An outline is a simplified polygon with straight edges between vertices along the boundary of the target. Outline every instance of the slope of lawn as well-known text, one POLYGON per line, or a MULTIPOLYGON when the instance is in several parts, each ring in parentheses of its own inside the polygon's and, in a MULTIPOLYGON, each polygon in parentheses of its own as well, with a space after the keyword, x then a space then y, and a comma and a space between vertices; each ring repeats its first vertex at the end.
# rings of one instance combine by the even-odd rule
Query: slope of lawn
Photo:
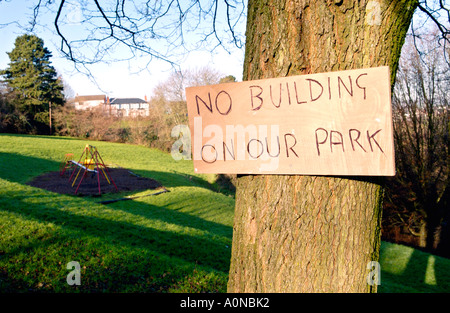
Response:
POLYGON ((386 242, 382 242, 380 253, 381 282, 378 291, 382 293, 446 293, 450 292, 450 259, 430 254, 410 247, 386 242))
MULTIPOLYGON (((169 154, 143 147, 103 142, 93 142, 62 137, 28 136, 0 134, 0 293, 5 292, 225 292, 231 251, 234 198, 221 192, 215 184, 213 175, 195 175, 191 161, 174 161, 169 154), (73 153, 76 159, 80 156, 87 142, 97 147, 106 163, 126 168, 139 175, 156 179, 170 191, 159 195, 102 205, 97 201, 118 198, 129 195, 142 195, 150 193, 146 191, 104 195, 100 197, 81 197, 74 195, 62 195, 25 185, 28 180, 45 172, 58 170, 61 161, 66 153, 73 153), (67 277, 74 268, 67 264, 75 260, 80 265, 81 281, 80 286, 67 284, 67 277)), ((407 247, 383 242, 381 249, 381 281, 380 292, 450 292, 450 260, 435 256, 407 247)))
MULTIPOLYGON (((93 291, 148 292, 157 291, 176 292, 225 291, 231 250, 232 224, 234 201, 232 197, 213 191, 212 176, 194 175, 191 161, 174 161, 169 154, 143 147, 101 142, 90 142, 68 138, 10 135, 0 134, 0 292, 16 291, 93 291), (80 156, 86 143, 95 144, 106 163, 120 165, 140 175, 156 179, 171 192, 158 195, 104 205, 97 203, 99 198, 62 195, 29 186, 25 184, 31 178, 48 171, 57 171, 60 163, 66 153, 74 153, 76 159, 80 156), (79 262, 81 271, 81 286, 69 286, 66 281, 67 276, 74 268, 67 269, 67 264, 72 261, 79 262)), ((148 194, 149 190, 135 193, 105 195, 100 199, 119 198, 128 195, 148 194)))

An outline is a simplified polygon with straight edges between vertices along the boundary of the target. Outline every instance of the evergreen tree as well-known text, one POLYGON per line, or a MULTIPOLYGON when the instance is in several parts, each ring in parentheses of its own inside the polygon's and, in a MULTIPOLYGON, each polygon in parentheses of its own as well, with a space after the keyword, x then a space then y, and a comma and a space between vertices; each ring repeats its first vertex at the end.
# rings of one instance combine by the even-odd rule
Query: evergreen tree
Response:
POLYGON ((11 52, 7 53, 10 59, 9 67, 5 70, 1 71, 9 88, 17 95, 14 101, 15 109, 25 115, 33 131, 44 132, 48 131, 50 123, 49 112, 50 107, 64 104, 63 87, 62 82, 58 79, 56 71, 50 62, 51 52, 44 45, 43 40, 34 35, 25 34, 16 38, 14 48, 11 52))

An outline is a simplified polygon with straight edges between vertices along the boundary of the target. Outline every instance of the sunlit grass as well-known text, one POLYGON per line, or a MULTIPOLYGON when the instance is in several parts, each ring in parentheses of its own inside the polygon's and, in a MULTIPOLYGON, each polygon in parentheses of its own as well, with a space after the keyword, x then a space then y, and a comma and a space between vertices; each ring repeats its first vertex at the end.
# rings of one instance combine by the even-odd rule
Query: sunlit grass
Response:
MULTIPOLYGON (((61 137, 25 136, 0 134, 0 292, 226 292, 231 249, 234 197, 218 192, 214 182, 214 175, 195 175, 191 161, 174 161, 169 154, 139 146, 101 142, 92 142, 61 137), (167 188, 170 192, 129 201, 121 201, 106 205, 99 204, 99 200, 120 198, 125 195, 145 195, 152 191, 143 191, 104 195, 100 198, 58 194, 32 187, 25 183, 32 178, 48 171, 57 171, 65 153, 74 153, 75 157, 80 156, 87 143, 96 145, 106 163, 127 168, 137 174, 155 179, 167 188), (72 261, 80 262, 81 286, 69 285, 66 280, 70 270, 66 265, 72 261)), ((448 259, 437 257, 409 247, 383 242, 380 250, 381 282, 378 292, 450 292, 450 263, 448 259)))
MULTIPOLYGON (((232 225, 234 198, 214 191, 213 176, 194 175, 190 161, 175 162, 167 153, 142 147, 101 142, 89 142, 64 138, 0 135, 0 291, 43 291, 70 292, 74 291, 109 292, 225 292, 231 249, 232 225), (25 184, 31 178, 47 171, 56 171, 65 153, 74 153, 75 158, 81 154, 86 143, 96 145, 106 163, 127 168, 140 175, 153 178, 162 183, 170 192, 156 196, 104 205, 98 203, 99 199, 120 198, 123 194, 112 194, 101 197, 82 197, 57 194, 29 186, 25 184), (78 261, 81 267, 81 286, 69 286, 65 280, 70 271, 66 265, 72 261, 78 261)), ((151 191, 141 191, 133 194, 144 195, 151 191)))
POLYGON ((433 255, 413 248, 391 243, 383 242, 380 253, 381 283, 379 290, 381 292, 400 292, 404 293, 409 292, 450 292, 450 261, 449 259, 433 255))

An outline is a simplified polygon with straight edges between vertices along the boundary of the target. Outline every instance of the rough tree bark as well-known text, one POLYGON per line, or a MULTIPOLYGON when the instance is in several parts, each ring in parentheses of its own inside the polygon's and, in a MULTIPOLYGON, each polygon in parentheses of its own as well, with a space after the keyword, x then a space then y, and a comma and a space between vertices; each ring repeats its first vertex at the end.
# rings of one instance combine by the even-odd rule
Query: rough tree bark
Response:
MULTIPOLYGON (((228 292, 361 292, 376 291, 376 286, 367 285, 368 262, 378 260, 380 237, 381 206, 383 194, 383 178, 276 175, 247 175, 238 178, 231 264, 228 286, 228 292)), ((393 84, 402 45, 414 11, 417 5, 417 0, 381 0, 377 1, 323 0, 249 0, 248 11, 246 51, 244 66, 244 80, 267 78, 388 65, 391 70, 391 83, 393 84)))

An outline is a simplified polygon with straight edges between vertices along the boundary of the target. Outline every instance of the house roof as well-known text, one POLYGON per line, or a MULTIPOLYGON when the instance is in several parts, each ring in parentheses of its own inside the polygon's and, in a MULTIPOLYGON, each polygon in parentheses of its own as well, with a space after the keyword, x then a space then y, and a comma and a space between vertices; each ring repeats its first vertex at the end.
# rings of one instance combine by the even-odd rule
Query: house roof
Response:
POLYGON ((74 100, 76 102, 93 101, 93 100, 104 101, 105 99, 105 95, 86 95, 84 96, 76 96, 74 100))
POLYGON ((146 101, 139 98, 111 98, 110 101, 111 104, 129 104, 142 103, 146 103, 146 101))

